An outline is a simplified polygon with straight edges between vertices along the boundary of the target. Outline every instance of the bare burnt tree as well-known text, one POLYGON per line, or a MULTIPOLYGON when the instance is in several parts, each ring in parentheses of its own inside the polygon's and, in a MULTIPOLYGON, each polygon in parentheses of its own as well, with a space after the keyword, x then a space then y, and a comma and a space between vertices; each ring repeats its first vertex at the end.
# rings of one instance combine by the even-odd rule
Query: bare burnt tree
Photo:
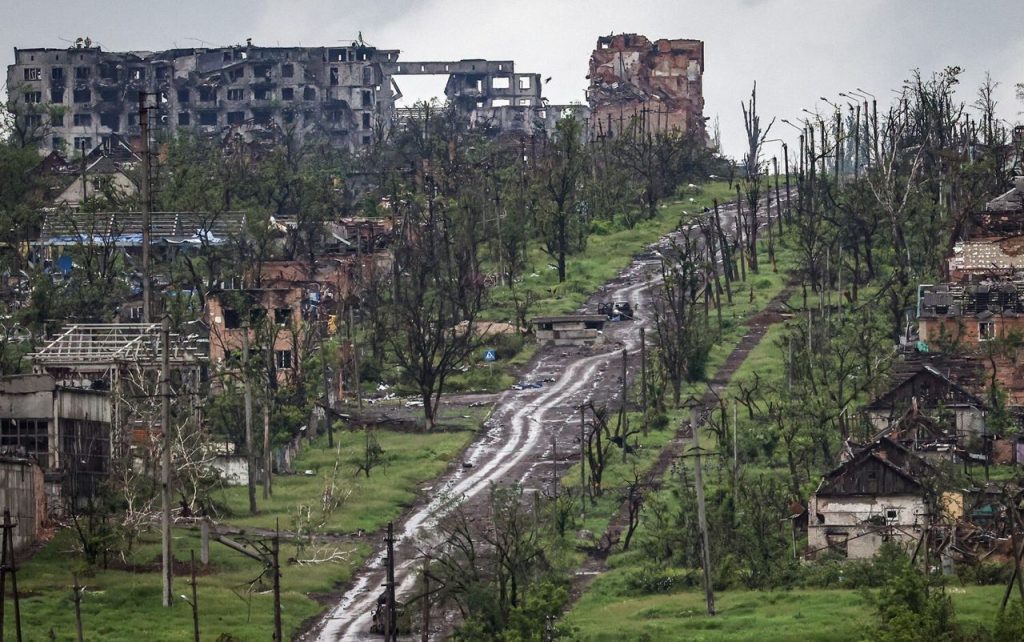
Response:
POLYGON ((755 81, 748 103, 741 104, 748 147, 744 155, 746 195, 747 208, 746 217, 738 216, 737 225, 744 225, 743 235, 746 243, 747 263, 751 271, 757 272, 758 268, 757 248, 759 207, 761 196, 761 154, 763 145, 774 122, 774 118, 762 131, 760 116, 757 112, 756 93, 756 83, 755 81))

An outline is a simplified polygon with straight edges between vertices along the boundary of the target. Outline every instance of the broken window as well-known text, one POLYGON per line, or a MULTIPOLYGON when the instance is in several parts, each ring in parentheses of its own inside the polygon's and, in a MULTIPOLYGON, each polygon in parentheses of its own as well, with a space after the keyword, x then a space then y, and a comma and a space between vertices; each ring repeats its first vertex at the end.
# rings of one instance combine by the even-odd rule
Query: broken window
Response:
POLYGON ((75 89, 73 92, 73 101, 76 103, 88 103, 91 99, 91 91, 88 89, 75 89))
POLYGON ((41 102, 42 93, 37 91, 29 91, 24 94, 25 98, 25 102, 29 104, 37 104, 41 102))
POLYGON ((491 85, 493 89, 510 89, 510 78, 506 76, 492 78, 492 82, 491 85))
POLYGON ((227 124, 242 124, 245 120, 245 111, 232 111, 227 113, 227 124))
POLYGON ((74 145, 75 149, 81 151, 85 152, 89 151, 92 147, 92 141, 91 137, 74 137, 74 145))
POLYGON ((41 76, 41 68, 24 68, 24 81, 32 81, 39 80, 41 76))
POLYGON ((316 99, 316 92, 315 88, 311 87, 305 87, 303 91, 303 100, 311 101, 316 99))
POLYGON ((76 79, 83 80, 88 79, 91 74, 91 68, 86 66, 76 67, 76 71, 75 73, 76 79))
POLYGON ((262 323, 267 316, 267 311, 264 309, 259 307, 255 307, 250 310, 249 318, 250 316, 250 325, 254 326, 260 323, 262 323))
POLYGON ((241 327, 241 317, 238 311, 233 309, 226 309, 224 312, 224 323, 226 329, 237 329, 241 327))
POLYGON ((342 114, 340 110, 330 110, 325 113, 327 121, 336 123, 341 122, 342 114))
POLYGON ((268 64, 261 64, 254 67, 254 76, 257 78, 261 78, 267 80, 271 80, 271 66, 268 64))
POLYGON ((290 101, 294 100, 294 89, 290 87, 286 87, 281 89, 281 97, 283 101, 290 101))
POLYGON ((23 117, 25 126, 30 130, 36 129, 42 126, 42 118, 40 114, 28 114, 23 117))
POLYGON ((155 78, 158 80, 162 80, 168 78, 170 74, 169 71, 169 67, 165 66, 158 66, 155 70, 155 78))
POLYGON ((255 100, 269 100, 273 99, 272 90, 268 88, 258 87, 253 90, 255 100))
POLYGON ((223 62, 231 62, 233 57, 231 52, 224 52, 223 57, 223 62))
POLYGON ((981 341, 987 341, 996 338, 996 330, 995 323, 990 321, 978 323, 979 339, 981 341))
POLYGON ((177 122, 179 126, 186 126, 190 125, 190 112, 180 112, 178 115, 177 122))
POLYGON ((74 126, 79 126, 86 127, 92 125, 92 118, 91 114, 85 113, 76 113, 73 118, 73 122, 74 126))
POLYGON ((179 103, 186 103, 190 102, 190 93, 189 89, 178 89, 177 92, 177 99, 179 103))
POLYGON ((100 100, 112 102, 119 101, 119 94, 118 90, 114 89, 100 89, 100 100))
POLYGON ((119 131, 120 123, 120 116, 116 113, 104 113, 100 115, 100 125, 107 128, 115 132, 119 131))
POLYGON ((294 123, 294 113, 291 109, 287 109, 282 111, 282 119, 284 123, 289 124, 294 123))
POLYGON ((371 107, 373 103, 372 100, 372 93, 368 90, 363 90, 361 93, 362 107, 371 107))
POLYGON ((64 92, 63 88, 55 88, 51 90, 51 103, 62 103, 64 99, 64 92))
POLYGON ((61 67, 52 67, 51 70, 51 78, 56 81, 62 81, 64 78, 64 69, 61 67))
POLYGON ((375 84, 373 80, 374 76, 372 67, 368 66, 364 66, 362 70, 363 85, 371 85, 375 84))
POLYGON ((277 350, 275 353, 275 367, 278 369, 291 369, 293 364, 292 357, 292 351, 288 350, 277 350))
POLYGON ((286 325, 289 323, 291 316, 291 312, 290 308, 275 308, 274 313, 274 318, 275 324, 280 325, 286 325))
POLYGON ((330 84, 333 86, 337 86, 339 83, 339 69, 336 67, 330 67, 330 84))
POLYGON ((368 135, 364 135, 362 138, 362 144, 363 146, 367 146, 371 145, 372 137, 368 135))
POLYGON ((368 112, 362 112, 362 125, 363 129, 371 129, 371 114, 368 112))
POLYGON ((272 123, 272 112, 268 110, 253 110, 253 119, 255 123, 262 125, 268 125, 272 123))
POLYGON ((229 71, 228 74, 228 80, 232 82, 242 79, 244 76, 244 68, 237 68, 229 71))
POLYGON ((211 102, 216 100, 216 88, 212 87, 203 86, 199 88, 199 98, 200 102, 211 102))
POLYGON ((848 543, 849 535, 844 532, 826 532, 826 543, 830 549, 838 553, 844 557, 848 557, 848 543))
POLYGON ((521 90, 529 90, 531 85, 530 78, 529 76, 518 76, 518 88, 521 90))
POLYGON ((213 111, 201 111, 199 117, 199 124, 203 126, 216 126, 218 123, 217 112, 213 111))
POLYGON ((227 89, 227 99, 231 101, 240 101, 244 99, 244 89, 238 88, 227 89))
POLYGON ((294 75, 294 64, 283 64, 281 68, 281 73, 282 77, 287 78, 292 78, 294 75))
POLYGON ((531 99, 527 98, 521 98, 517 101, 520 106, 530 106, 531 104, 531 99))
POLYGON ((51 141, 51 149, 54 151, 62 151, 64 147, 65 143, 64 139, 61 137, 53 137, 51 141))
POLYGON ((137 67, 133 68, 129 71, 129 76, 131 80, 140 81, 144 80, 146 75, 144 68, 137 67))
POLYGON ((23 419, 5 418, 0 421, 0 448, 15 450, 23 453, 28 457, 35 459, 40 466, 47 467, 48 449, 48 421, 43 419, 23 419))
POLYGON ((64 127, 64 115, 62 111, 56 111, 50 113, 50 122, 52 126, 59 127, 64 127))

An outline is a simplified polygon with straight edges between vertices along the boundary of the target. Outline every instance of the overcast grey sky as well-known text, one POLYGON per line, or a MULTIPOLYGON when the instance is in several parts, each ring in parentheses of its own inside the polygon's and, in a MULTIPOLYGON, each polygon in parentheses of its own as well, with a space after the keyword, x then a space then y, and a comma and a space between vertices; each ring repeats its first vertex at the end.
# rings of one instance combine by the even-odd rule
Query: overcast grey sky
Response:
MULTIPOLYGON (((553 103, 582 100, 589 56, 597 36, 615 32, 640 32, 651 38, 674 37, 704 39, 706 60, 704 83, 707 116, 720 118, 725 153, 738 155, 743 151, 743 130, 740 104, 757 80, 762 119, 800 117, 802 108, 830 110, 818 97, 838 100, 837 93, 860 87, 886 100, 914 67, 928 73, 955 64, 964 68, 963 94, 970 102, 986 70, 1001 84, 998 94, 1002 118, 1018 123, 1024 106, 1014 98, 1013 85, 1024 80, 1024 0, 639 0, 418 0, 319 1, 315 0, 51 0, 35 3, 0 0, 7 10, 0 24, 0 59, 4 66, 13 62, 13 47, 67 47, 77 36, 89 36, 108 50, 149 49, 243 43, 248 36, 258 45, 326 45, 353 40, 359 33, 373 46, 401 49, 404 60, 483 58, 516 60, 517 70, 552 77, 544 92, 553 103)), ((407 96, 424 97, 443 91, 444 79, 410 78, 400 83, 407 96)), ((791 140, 796 131, 777 123, 772 132, 791 140)))

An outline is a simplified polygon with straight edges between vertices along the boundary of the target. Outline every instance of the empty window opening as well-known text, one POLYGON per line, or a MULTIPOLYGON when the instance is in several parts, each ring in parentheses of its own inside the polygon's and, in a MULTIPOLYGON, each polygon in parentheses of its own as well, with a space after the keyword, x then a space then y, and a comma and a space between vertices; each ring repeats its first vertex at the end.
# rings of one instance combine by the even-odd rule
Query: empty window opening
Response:
POLYGON ((216 88, 203 86, 199 88, 199 102, 212 102, 216 100, 216 88))
POLYGON ((41 103, 42 93, 37 91, 32 91, 28 92, 25 92, 25 102, 29 104, 36 104, 41 103))
POLYGON ((362 115, 362 129, 371 129, 371 114, 368 112, 364 112, 362 115))
POLYGON ((270 80, 272 76, 271 71, 271 66, 267 64, 262 64, 254 67, 254 76, 259 79, 270 80))
POLYGON ((330 84, 333 86, 337 86, 339 83, 339 69, 336 67, 330 67, 330 84))
POLYGON ((130 78, 133 80, 140 81, 145 79, 145 68, 134 68, 130 70, 130 78))
POLYGON ((362 90, 361 95, 362 108, 371 107, 373 103, 372 98, 372 93, 368 90, 362 90))
POLYGON ((312 87, 305 87, 303 91, 303 100, 311 101, 316 99, 316 89, 312 87))
POLYGON ((505 98, 501 98, 497 99, 494 99, 490 102, 492 107, 505 107, 510 106, 510 100, 505 98))
POLYGON ((294 64, 283 64, 281 67, 281 71, 282 77, 287 78, 292 78, 294 75, 294 64))
POLYGON ((24 81, 32 81, 39 80, 41 76, 41 68, 24 68, 24 81))
POLYGON ((294 100, 294 88, 286 87, 281 89, 281 97, 283 101, 290 101, 294 100))
POLYGON ((520 90, 529 90, 531 86, 531 81, 529 76, 518 76, 518 86, 520 90))
POLYGON ((106 88, 100 90, 100 101, 116 102, 120 100, 120 92, 116 89, 112 89, 106 88))
POLYGON ((530 106, 531 104, 531 99, 527 98, 521 98, 517 101, 520 106, 530 106))
POLYGON ((272 120, 272 112, 267 110, 259 110, 253 112, 253 119, 255 123, 262 125, 267 125, 271 124, 272 120))
POLYGON ((190 91, 187 89, 178 89, 177 92, 177 99, 179 103, 186 103, 190 102, 190 91))
POLYGON ((61 112, 50 113, 50 122, 52 126, 60 127, 64 127, 64 114, 61 112))
POLYGON ((78 113, 74 114, 73 121, 74 126, 92 126, 92 118, 91 114, 85 113, 78 113))
POLYGON ((63 137, 53 137, 51 143, 51 149, 58 152, 63 151, 64 145, 65 143, 63 137))
POLYGON ((51 69, 51 77, 53 80, 62 81, 64 78, 64 69, 61 67, 55 67, 51 69))
POLYGON ((186 126, 190 125, 191 121, 190 112, 180 112, 178 115, 177 122, 179 126, 186 126))
POLYGON ((233 101, 240 101, 244 99, 244 89, 238 88, 227 89, 227 99, 233 101))
POLYGON ((58 89, 56 88, 51 90, 51 102, 56 103, 63 103, 64 97, 64 91, 62 88, 58 89))
POLYGON ((76 151, 81 151, 88 152, 92 147, 92 141, 91 137, 74 137, 74 146, 76 151))
POLYGON ((274 320, 275 324, 280 325, 287 325, 291 318, 291 308, 275 308, 274 313, 274 320))
POLYGON ((107 128, 115 132, 119 131, 120 125, 120 118, 118 114, 114 113, 105 113, 100 115, 100 125, 107 128))
POLYGON ((76 68, 76 79, 82 80, 90 78, 91 73, 91 67, 81 66, 76 68))
POLYGON ((75 103, 88 103, 91 99, 91 91, 88 89, 75 89, 73 93, 73 99, 75 103))
POLYGON ((218 124, 217 117, 217 113, 213 111, 204 111, 200 112, 199 121, 200 125, 207 126, 215 126, 218 124))
POLYGON ((491 84, 493 89, 510 89, 510 78, 503 76, 501 77, 494 77, 491 84))
POLYGON ((255 100, 271 100, 273 97, 272 90, 268 88, 262 87, 258 87, 253 90, 255 100))
POLYGON ((245 111, 232 111, 227 113, 227 124, 242 124, 245 120, 245 111))
POLYGON ((237 310, 231 309, 226 309, 224 312, 224 323, 226 329, 237 329, 241 327, 241 316, 237 310))
POLYGON ((228 80, 233 82, 242 79, 244 76, 244 68, 236 68, 228 72, 228 80))

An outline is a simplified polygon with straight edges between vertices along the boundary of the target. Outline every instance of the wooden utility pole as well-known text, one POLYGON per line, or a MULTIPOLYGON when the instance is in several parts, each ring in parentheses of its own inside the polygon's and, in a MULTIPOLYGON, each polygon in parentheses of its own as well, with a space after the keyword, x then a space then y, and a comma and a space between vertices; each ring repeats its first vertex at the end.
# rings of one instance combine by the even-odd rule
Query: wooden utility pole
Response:
POLYGON ((429 642, 431 609, 430 604, 430 581, 428 569, 428 564, 425 560, 423 570, 423 599, 421 607, 422 628, 421 633, 421 642, 429 642))
POLYGON ((362 410, 362 402, 360 380, 360 363, 358 346, 355 340, 354 311, 351 305, 348 309, 349 319, 349 327, 351 328, 350 339, 353 363, 352 384, 355 389, 358 409, 362 410))
POLYGON ((140 184, 140 201, 142 216, 142 270, 143 292, 143 306, 142 315, 144 323, 151 323, 151 286, 150 263, 152 197, 151 170, 152 166, 148 108, 146 104, 148 93, 140 90, 138 97, 139 120, 142 149, 142 176, 140 184))
POLYGON ((163 435, 163 443, 161 473, 161 538, 162 560, 162 603, 165 608, 173 605, 173 560, 171 534, 171 463, 172 435, 170 417, 170 373, 169 340, 170 318, 165 315, 162 320, 161 329, 161 376, 160 385, 161 407, 161 427, 163 435))
POLYGON ((249 510, 251 514, 257 514, 256 491, 255 481, 256 473, 256 461, 252 425, 252 391, 249 367, 249 322, 246 318, 242 323, 243 337, 243 357, 242 361, 244 385, 244 422, 248 477, 248 488, 249 510))
POLYGON ((586 434, 585 411, 585 405, 581 403, 579 407, 581 420, 580 427, 580 471, 581 487, 580 494, 581 518, 585 517, 586 502, 585 501, 587 493, 586 472, 586 434))
POLYGON ((0 642, 4 639, 3 630, 6 624, 4 614, 4 603, 6 599, 6 577, 10 575, 12 588, 16 638, 17 642, 22 642, 21 620, 20 613, 20 597, 17 582, 13 540, 13 531, 17 524, 12 522, 9 510, 5 509, 3 515, 2 534, 2 545, 0 555, 0 642))
POLYGON ((326 430, 328 437, 328 445, 332 450, 334 447, 333 424, 333 419, 331 415, 332 406, 330 396, 331 381, 330 376, 330 370, 327 361, 327 356, 324 344, 324 336, 326 332, 325 324, 320 325, 319 340, 319 347, 322 364, 323 388, 324 399, 323 404, 324 419, 326 430))
POLYGON ((642 420, 642 430, 645 437, 648 435, 648 410, 647 387, 647 369, 645 339, 645 328, 640 327, 640 347, 641 369, 641 388, 642 420))
POLYGON ((280 545, 279 522, 275 529, 275 534, 272 540, 272 548, 271 552, 272 558, 273 587, 274 609, 274 633, 273 638, 274 642, 283 642, 282 631, 281 606, 281 594, 280 579, 281 577, 279 559, 280 545))
POLYGON ((394 536, 393 531, 393 522, 388 522, 386 540, 387 550, 386 593, 386 607, 384 629, 384 636, 385 642, 397 642, 397 622, 395 588, 394 536))
POLYGON ((703 483, 700 452, 699 433, 701 407, 698 401, 694 399, 691 402, 691 426, 694 461, 694 480, 698 513, 698 526, 701 538, 703 575, 708 615, 715 615, 715 607, 712 580, 712 575, 703 483))
POLYGON ((194 642, 200 642, 200 634, 199 617, 197 593, 195 551, 191 550, 191 601, 193 624, 193 634, 194 642))
POLYGON ((622 437, 622 460, 624 464, 627 460, 627 439, 628 431, 627 398, 628 381, 627 378, 627 349, 622 349, 622 367, 621 378, 622 382, 621 397, 620 426, 622 437))

